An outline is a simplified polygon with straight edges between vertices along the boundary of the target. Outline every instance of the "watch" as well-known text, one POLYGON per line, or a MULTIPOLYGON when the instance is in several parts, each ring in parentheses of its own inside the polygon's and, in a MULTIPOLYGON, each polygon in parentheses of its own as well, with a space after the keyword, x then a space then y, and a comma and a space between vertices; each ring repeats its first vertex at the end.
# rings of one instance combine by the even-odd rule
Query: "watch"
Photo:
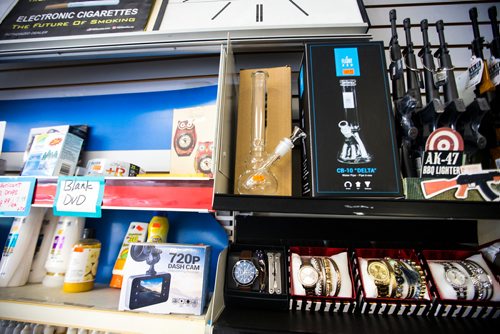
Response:
POLYGON ((382 261, 378 260, 369 260, 368 263, 367 272, 373 279, 377 289, 377 298, 385 298, 389 297, 389 289, 391 281, 391 277, 389 269, 386 263, 382 261))
POLYGON ((452 263, 450 262, 443 262, 445 280, 452 286, 456 293, 457 300, 463 300, 467 299, 467 286, 469 281, 469 277, 452 263))
POLYGON ((477 263, 471 260, 465 260, 457 262, 467 271, 469 275, 473 284, 475 290, 473 300, 489 300, 493 295, 493 287, 492 280, 488 273, 477 263))
POLYGON ((195 124, 190 120, 183 120, 178 122, 177 127, 174 136, 173 142, 175 151, 178 156, 189 156, 195 148, 196 142, 197 137, 195 124))
POLYGON ((252 252, 249 250, 243 250, 240 254, 239 260, 235 263, 232 269, 232 276, 238 288, 241 288, 246 290, 250 290, 253 284, 259 275, 259 272, 257 268, 252 259, 252 252))
POLYGON ((259 30, 263 31, 257 36, 262 36, 262 32, 269 34, 270 30, 276 29, 293 28, 307 29, 312 28, 335 28, 333 26, 354 27, 358 29, 366 24, 364 21, 357 1, 307 0, 169 0, 162 20, 158 29, 169 33, 188 32, 225 32, 239 33, 249 30, 259 30))
POLYGON ((301 257, 302 263, 298 272, 298 279, 304 288, 307 296, 315 295, 315 288, 318 283, 320 279, 320 274, 317 269, 312 266, 311 262, 311 258, 301 257))

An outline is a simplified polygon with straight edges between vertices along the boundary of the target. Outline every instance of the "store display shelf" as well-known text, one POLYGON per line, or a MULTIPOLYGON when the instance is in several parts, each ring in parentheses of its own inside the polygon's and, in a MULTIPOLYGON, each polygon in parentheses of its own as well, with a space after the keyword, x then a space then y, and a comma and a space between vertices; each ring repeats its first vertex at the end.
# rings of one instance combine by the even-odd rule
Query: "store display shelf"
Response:
MULTIPOLYGON (((203 212, 211 211, 213 194, 213 179, 205 178, 153 178, 133 177, 115 178, 111 177, 105 179, 105 184, 102 209, 152 210, 188 211, 203 212)), ((49 178, 38 178, 33 197, 33 205, 36 206, 48 207, 52 206, 56 195, 57 187, 57 177, 49 178)))
POLYGON ((267 45, 266 49, 279 47, 281 49, 287 46, 303 46, 304 39, 313 40, 322 40, 334 38, 365 39, 371 37, 366 32, 368 24, 362 24, 353 28, 327 27, 314 29, 310 29, 306 32, 302 29, 287 29, 286 33, 281 30, 273 31, 265 31, 266 36, 262 36, 263 31, 257 32, 252 30, 227 33, 227 31, 187 33, 140 32, 74 36, 52 37, 33 39, 5 40, 0 41, 0 60, 8 62, 32 60, 52 60, 106 57, 130 57, 139 56, 143 57, 188 54, 211 53, 220 54, 220 45, 226 43, 229 37, 233 43, 254 48, 262 44, 267 45))
POLYGON ((287 333, 342 333, 346 334, 365 333, 377 334, 396 333, 414 334, 427 333, 452 333, 456 334, 467 333, 496 333, 498 329, 498 320, 429 317, 421 316, 380 316, 372 315, 312 312, 266 310, 226 308, 219 318, 213 330, 214 334, 287 333))
POLYGON ((58 326, 92 329, 117 333, 156 333, 163 332, 167 327, 171 333, 205 333, 207 321, 207 314, 199 316, 191 315, 162 315, 134 312, 118 311, 118 305, 120 290, 108 288, 103 285, 97 285, 93 291, 78 293, 63 293, 60 288, 46 288, 38 284, 31 284, 21 287, 0 289, 0 318, 24 322, 48 324, 58 326))
POLYGON ((371 217, 403 217, 426 218, 462 219, 498 219, 500 215, 500 205, 496 202, 445 201, 425 200, 380 199, 343 198, 319 197, 315 198, 305 197, 264 196, 242 195, 215 194, 213 208, 215 210, 223 210, 247 212, 264 212, 298 214, 308 214, 371 217))

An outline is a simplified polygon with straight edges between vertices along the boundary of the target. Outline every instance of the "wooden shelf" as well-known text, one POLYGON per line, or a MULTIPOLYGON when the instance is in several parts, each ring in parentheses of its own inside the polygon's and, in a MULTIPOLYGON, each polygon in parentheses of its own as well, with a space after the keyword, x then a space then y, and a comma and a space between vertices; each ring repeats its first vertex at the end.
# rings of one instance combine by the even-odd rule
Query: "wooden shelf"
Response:
POLYGON ((118 305, 120 290, 108 288, 103 285, 97 285, 95 289, 88 292, 71 294, 62 292, 60 288, 46 288, 39 284, 33 284, 20 287, 0 289, 0 318, 25 322, 48 324, 58 326, 83 328, 120 333, 163 333, 167 327, 169 332, 176 333, 204 333, 208 322, 208 312, 202 316, 173 314, 171 315, 161 315, 145 313, 122 311, 118 311, 118 305))

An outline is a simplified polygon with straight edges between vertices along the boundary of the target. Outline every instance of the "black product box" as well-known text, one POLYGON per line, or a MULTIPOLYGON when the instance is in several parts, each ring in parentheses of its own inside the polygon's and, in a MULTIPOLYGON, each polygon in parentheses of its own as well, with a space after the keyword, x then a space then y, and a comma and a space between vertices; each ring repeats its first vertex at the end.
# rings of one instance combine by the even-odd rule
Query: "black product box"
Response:
POLYGON ((277 309, 287 309, 289 302, 287 253, 283 247, 260 245, 250 245, 236 244, 232 245, 228 253, 226 271, 224 295, 226 306, 232 306, 277 309))
POLYGON ((402 185, 399 167, 392 106, 390 101, 383 42, 355 42, 350 43, 306 44, 305 53, 299 76, 299 104, 302 126, 308 135, 302 146, 302 194, 308 196, 377 197, 388 197, 393 198, 402 196, 402 185))

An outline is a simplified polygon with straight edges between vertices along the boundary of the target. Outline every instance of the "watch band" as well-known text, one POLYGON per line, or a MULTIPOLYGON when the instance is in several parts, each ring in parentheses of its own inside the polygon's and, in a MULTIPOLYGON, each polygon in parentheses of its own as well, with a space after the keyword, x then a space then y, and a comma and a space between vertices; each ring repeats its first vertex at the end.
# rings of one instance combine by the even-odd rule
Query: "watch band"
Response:
POLYGON ((316 296, 323 296, 324 294, 325 287, 326 281, 326 277, 325 269, 321 260, 316 257, 312 257, 311 260, 311 265, 317 270, 320 275, 319 274, 319 279, 314 289, 314 292, 316 296))
POLYGON ((475 290, 474 297, 475 300, 489 300, 493 296, 493 292, 492 281, 488 273, 477 263, 471 260, 464 260, 458 262, 469 274, 475 290))
POLYGON ((336 261, 329 257, 328 260, 331 264, 333 267, 336 274, 336 281, 335 290, 333 294, 334 297, 337 297, 340 292, 341 287, 342 283, 342 279, 340 271, 336 261))
POLYGON ((330 263, 328 259, 329 258, 323 257, 321 259, 323 262, 323 266, 325 270, 325 296, 330 296, 332 292, 333 288, 332 275, 330 263))

